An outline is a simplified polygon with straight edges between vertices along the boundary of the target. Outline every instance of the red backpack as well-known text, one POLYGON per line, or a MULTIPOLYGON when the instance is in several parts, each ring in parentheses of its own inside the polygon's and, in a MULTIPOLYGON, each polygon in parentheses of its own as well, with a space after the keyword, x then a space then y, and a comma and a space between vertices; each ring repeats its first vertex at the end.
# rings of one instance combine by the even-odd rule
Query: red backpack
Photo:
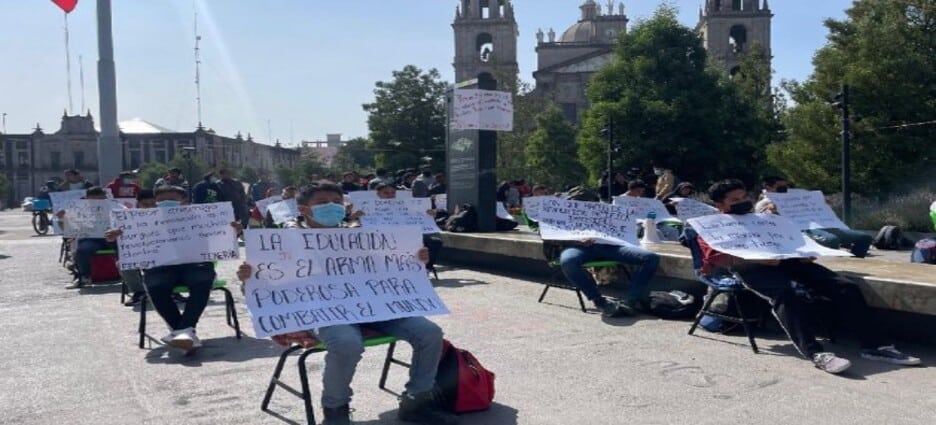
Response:
POLYGON ((447 339, 443 341, 443 352, 438 369, 436 380, 441 396, 443 405, 456 414, 486 410, 490 408, 495 394, 494 384, 495 374, 484 368, 471 352, 454 347, 447 339))

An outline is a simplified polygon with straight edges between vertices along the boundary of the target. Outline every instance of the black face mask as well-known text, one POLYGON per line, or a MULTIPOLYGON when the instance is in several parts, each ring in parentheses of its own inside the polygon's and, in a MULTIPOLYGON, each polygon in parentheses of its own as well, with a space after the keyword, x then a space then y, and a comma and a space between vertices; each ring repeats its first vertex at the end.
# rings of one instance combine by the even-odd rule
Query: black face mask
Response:
POLYGON ((752 201, 748 200, 749 201, 745 201, 731 205, 731 206, 728 212, 729 214, 738 215, 742 215, 751 213, 753 211, 754 205, 752 201))
POLYGON ((777 187, 775 191, 778 193, 787 193, 789 189, 790 188, 786 186, 777 187))

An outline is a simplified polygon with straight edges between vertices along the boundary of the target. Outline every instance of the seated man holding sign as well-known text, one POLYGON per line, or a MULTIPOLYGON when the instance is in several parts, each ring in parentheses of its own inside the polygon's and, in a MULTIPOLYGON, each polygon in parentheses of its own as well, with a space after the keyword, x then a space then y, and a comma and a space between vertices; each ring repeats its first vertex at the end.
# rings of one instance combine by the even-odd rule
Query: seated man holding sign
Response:
MULTIPOLYGON (((77 239, 77 247, 75 253, 75 259, 76 273, 74 281, 65 287, 67 289, 77 289, 91 283, 91 268, 92 258, 97 251, 113 248, 114 245, 99 237, 86 237, 77 239)), ((107 200, 107 194, 103 188, 95 186, 87 189, 83 199, 88 200, 107 200)), ((56 215, 62 224, 63 230, 68 227, 68 219, 66 216, 66 210, 61 210, 56 215)))
MULTIPOLYGON (((427 270, 433 271, 436 259, 443 246, 443 242, 437 234, 423 234, 423 244, 428 248, 429 254, 429 259, 426 265, 427 270)), ((379 199, 396 199, 396 193, 397 189, 393 185, 382 183, 376 187, 377 194, 379 199)), ((426 213, 434 219, 437 212, 433 209, 427 209, 426 213)), ((431 201, 427 203, 431 206, 431 201)))
POLYGON ((802 235, 790 221, 778 216, 753 214, 754 206, 748 195, 744 184, 737 180, 726 180, 712 185, 708 194, 722 214, 689 219, 689 223, 699 234, 699 243, 703 256, 702 274, 713 277, 734 273, 742 277, 744 286, 771 303, 773 313, 800 353, 811 360, 818 369, 834 374, 841 373, 852 365, 849 361, 825 350, 815 337, 802 296, 797 295, 793 285, 794 281, 816 294, 831 300, 838 322, 849 327, 860 339, 862 358, 902 365, 918 365, 920 360, 900 352, 887 342, 858 287, 846 278, 814 262, 816 255, 842 256, 848 254, 822 247, 802 235))
MULTIPOLYGON (((366 245, 377 250, 371 243, 363 244, 360 236, 373 237, 372 232, 381 232, 362 228, 334 230, 342 226, 346 214, 341 187, 329 182, 304 189, 298 199, 301 216, 299 220, 287 222, 287 228, 296 230, 252 230, 246 236, 248 253, 253 249, 272 252, 274 245, 286 246, 287 233, 301 236, 300 248, 291 247, 275 254, 286 257, 304 255, 301 263, 310 265, 286 272, 271 263, 243 264, 238 271, 238 278, 245 283, 245 290, 256 330, 264 330, 264 323, 287 323, 267 316, 268 322, 257 322, 261 308, 275 308, 275 302, 267 298, 261 299, 260 290, 254 290, 255 285, 264 285, 266 293, 272 293, 267 281, 291 279, 293 283, 285 282, 274 292, 293 293, 292 286, 297 285, 305 293, 315 287, 314 293, 325 291, 332 295, 311 297, 296 301, 295 312, 277 317, 290 317, 289 325, 303 329, 296 321, 301 319, 319 323, 329 321, 348 324, 325 325, 302 331, 275 335, 272 329, 285 329, 272 324, 268 333, 275 342, 284 345, 295 343, 310 347, 321 341, 327 346, 323 376, 322 404, 327 425, 350 424, 351 381, 365 348, 360 323, 374 330, 407 341, 413 349, 409 380, 404 395, 400 398, 399 419, 430 425, 456 424, 458 418, 438 407, 434 393, 435 378, 442 349, 442 330, 438 325, 421 316, 396 318, 391 320, 369 322, 351 319, 373 317, 377 311, 386 312, 382 303, 359 300, 350 311, 346 310, 347 303, 328 308, 329 302, 357 296, 375 290, 370 285, 398 279, 375 280, 369 273, 376 273, 376 267, 384 267, 392 262, 370 262, 366 245), (337 250, 355 250, 352 264, 336 258, 320 258, 331 255, 346 256, 337 250), (346 233, 355 247, 340 245, 340 235, 346 233), (256 246, 257 235, 269 235, 267 245, 256 246), (338 276, 343 283, 325 284, 328 279, 338 276), (319 260, 326 270, 317 270, 319 260), (321 249, 323 239, 327 248, 321 249)), ((410 258, 424 264, 428 261, 428 251, 412 240, 401 241, 394 236, 396 243, 406 243, 415 248, 412 253, 394 252, 393 256, 410 258)), ((406 262, 405 269, 417 273, 409 276, 414 280, 423 268, 406 262)), ((403 286, 390 292, 416 290, 405 278, 403 286)), ((439 300, 426 279, 424 285, 435 299, 430 305, 439 300)), ((279 267, 292 267, 297 261, 284 261, 279 267)), ((388 294, 381 288, 380 294, 388 294)))

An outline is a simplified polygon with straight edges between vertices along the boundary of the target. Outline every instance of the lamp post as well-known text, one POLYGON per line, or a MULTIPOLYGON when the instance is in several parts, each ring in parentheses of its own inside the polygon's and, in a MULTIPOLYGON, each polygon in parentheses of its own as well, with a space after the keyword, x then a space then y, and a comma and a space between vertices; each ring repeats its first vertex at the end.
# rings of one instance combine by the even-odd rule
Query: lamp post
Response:
POLYGON ((611 186, 613 179, 613 164, 614 140, 614 122, 613 118, 609 113, 607 126, 601 130, 601 134, 607 137, 607 169, 606 173, 607 179, 606 186, 607 184, 607 198, 612 200, 612 190, 611 186))
POLYGON ((835 96, 834 106, 841 110, 841 119, 842 129, 841 133, 842 153, 841 161, 842 163, 842 192, 843 196, 842 213, 843 219, 846 224, 850 224, 851 218, 851 198, 850 175, 850 126, 851 120, 849 104, 849 86, 846 84, 842 84, 840 93, 835 96))
POLYGON ((193 146, 186 146, 182 148, 183 152, 183 157, 187 163, 187 177, 188 185, 187 189, 189 202, 193 202, 193 183, 194 174, 193 176, 194 171, 193 156, 197 149, 193 146))

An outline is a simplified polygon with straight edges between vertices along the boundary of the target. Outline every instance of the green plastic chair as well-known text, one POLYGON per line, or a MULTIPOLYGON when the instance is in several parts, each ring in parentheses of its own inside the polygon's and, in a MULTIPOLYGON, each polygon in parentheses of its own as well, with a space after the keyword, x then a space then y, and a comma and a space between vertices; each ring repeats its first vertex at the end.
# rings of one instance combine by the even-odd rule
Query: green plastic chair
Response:
MULTIPOLYGON (((224 293, 227 325, 235 330, 235 335, 237 339, 242 339, 242 332, 240 329, 233 295, 227 287, 227 281, 222 279, 216 279, 212 285, 212 291, 216 290, 224 293)), ((139 348, 145 348, 145 340, 156 341, 156 339, 146 333, 146 316, 149 302, 148 293, 141 298, 140 307, 140 311, 138 331, 139 335, 139 348)), ((173 288, 173 294, 183 294, 189 292, 189 287, 182 285, 173 288)), ((126 285, 122 286, 126 291, 126 285)))

